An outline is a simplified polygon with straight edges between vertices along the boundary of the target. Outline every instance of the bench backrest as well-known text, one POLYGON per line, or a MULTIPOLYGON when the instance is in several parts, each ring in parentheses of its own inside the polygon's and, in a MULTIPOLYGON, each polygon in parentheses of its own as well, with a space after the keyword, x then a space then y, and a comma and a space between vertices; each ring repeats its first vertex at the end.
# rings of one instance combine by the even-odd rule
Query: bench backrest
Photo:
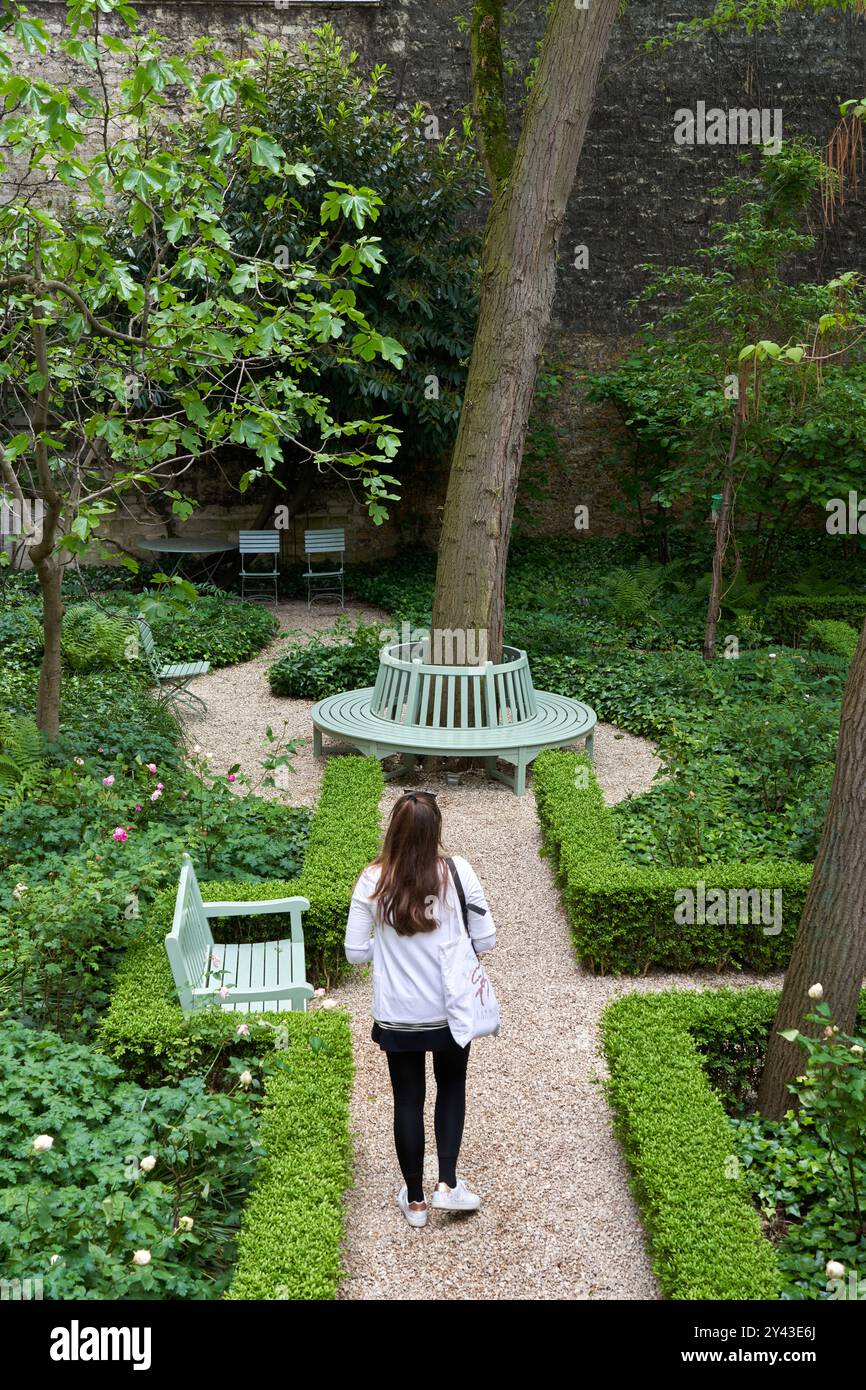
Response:
POLYGON ((275 530, 263 530, 259 531, 239 531, 239 549, 241 554, 278 554, 280 550, 280 534, 275 530))
POLYGON ((371 708, 374 715, 405 726, 433 729, 495 728, 528 721, 537 714, 537 704, 525 652, 515 652, 515 658, 496 665, 490 662, 474 667, 452 667, 429 664, 417 658, 407 659, 412 648, 398 646, 382 653, 371 708))
POLYGON ((156 675, 160 668, 160 660, 151 628, 148 622, 142 617, 138 615, 137 620, 142 648, 145 660, 152 673, 156 675))
POLYGON ((304 534, 304 555, 318 554, 341 553, 345 551, 345 530, 341 528, 308 530, 304 534))
POLYGON ((203 984, 214 943, 193 865, 188 854, 184 854, 172 926, 164 941, 182 1009, 191 1009, 193 1005, 192 988, 203 984))

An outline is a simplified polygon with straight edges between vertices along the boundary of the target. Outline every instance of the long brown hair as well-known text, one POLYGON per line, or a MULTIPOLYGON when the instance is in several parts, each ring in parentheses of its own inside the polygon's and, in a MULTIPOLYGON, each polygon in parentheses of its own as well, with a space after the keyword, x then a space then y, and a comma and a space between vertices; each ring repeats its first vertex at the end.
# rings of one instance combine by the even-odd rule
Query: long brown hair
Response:
POLYGON ((441 851, 441 813, 432 794, 419 791, 405 793, 392 809, 382 849, 374 863, 380 867, 380 877, 372 897, 379 900, 382 919, 400 935, 408 935, 435 930, 438 924, 429 909, 432 899, 438 899, 443 892, 447 870, 441 851))

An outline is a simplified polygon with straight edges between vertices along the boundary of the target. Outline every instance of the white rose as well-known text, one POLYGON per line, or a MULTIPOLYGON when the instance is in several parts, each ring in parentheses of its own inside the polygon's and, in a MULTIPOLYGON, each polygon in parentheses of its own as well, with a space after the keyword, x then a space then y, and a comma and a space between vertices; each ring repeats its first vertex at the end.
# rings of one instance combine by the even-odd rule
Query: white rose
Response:
POLYGON ((51 1266, 55 1265, 59 1261, 61 1257, 59 1254, 51 1254, 49 1262, 51 1266))
POLYGON ((53 1136, 46 1134, 37 1135, 33 1140, 33 1147, 36 1152, 46 1152, 52 1148, 54 1141, 53 1136))
POLYGON ((13 898, 19 901, 28 890, 27 885, 23 883, 19 883, 15 885, 12 894, 13 898))
POLYGON ((845 1266, 836 1260, 831 1260, 826 1263, 825 1271, 828 1278, 833 1279, 840 1279, 844 1278, 845 1272, 845 1266))
POLYGON ((156 1157, 152 1155, 148 1155, 141 1160, 140 1167, 144 1172, 150 1172, 155 1168, 157 1161, 156 1157))
POLYGON ((252 1085, 253 1077, 250 1071, 246 1070, 240 1074, 239 1081, 242 1088, 246 1090, 252 1085))
POLYGON ((852 1054, 858 1057, 864 1057, 864 1047, 860 1045, 856 1044, 850 1048, 852 1054))
POLYGON ((146 1249, 138 1250, 133 1253, 132 1261, 134 1265, 142 1267, 148 1265, 151 1261, 152 1256, 150 1251, 146 1249))
POLYGON ((178 1221, 178 1230, 188 1231, 192 1230, 194 1223, 193 1218, 185 1215, 180 1217, 178 1221))
POLYGON ((321 1007, 325 1009, 332 1009, 338 1006, 336 1001, 332 999, 326 999, 323 1003, 321 1007))
POLYGON ((808 997, 815 1001, 819 1001, 823 999, 824 994, 823 987, 819 982, 811 986, 808 991, 808 997))

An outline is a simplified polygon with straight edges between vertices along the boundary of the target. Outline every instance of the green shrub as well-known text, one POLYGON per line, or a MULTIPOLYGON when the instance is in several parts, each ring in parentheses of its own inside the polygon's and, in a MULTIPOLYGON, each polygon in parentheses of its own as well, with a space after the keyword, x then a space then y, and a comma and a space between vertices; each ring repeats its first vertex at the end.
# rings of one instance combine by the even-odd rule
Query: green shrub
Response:
POLYGON ((705 869, 645 867, 626 863, 616 835, 614 821, 585 757, 564 751, 544 750, 534 762, 534 788, 545 851, 554 861, 578 957, 588 968, 601 973, 644 973, 654 965, 673 970, 743 968, 760 971, 780 968, 787 961, 811 876, 811 867, 771 860, 711 865, 705 869), (675 920, 676 894, 689 888, 697 894, 706 874, 705 890, 781 890, 781 933, 767 936, 760 923, 679 923, 675 920))
POLYGON ((0 650, 3 654, 4 666, 37 666, 41 659, 43 647, 43 637, 38 608, 31 604, 22 604, 0 610, 0 650))
MULTIPOLYGON (((205 896, 210 900, 245 901, 300 895, 311 901, 303 923, 309 977, 341 971, 344 967, 343 941, 351 894, 361 870, 374 858, 379 846, 379 803, 383 785, 381 767, 375 759, 350 756, 332 759, 326 767, 320 798, 311 825, 306 858, 300 875, 293 881, 224 882, 207 884, 205 896)), ((147 912, 145 926, 129 948, 118 971, 113 997, 101 1029, 102 1046, 133 1075, 148 1078, 177 1074, 200 1060, 215 1048, 237 1040, 233 1014, 207 1010, 185 1016, 179 1006, 163 940, 172 922, 176 893, 174 885, 161 894, 147 912)), ((250 920, 250 925, 261 939, 289 934, 289 919, 276 914, 250 920)))
POLYGON ((272 641, 279 629, 279 623, 274 610, 262 604, 234 602, 214 596, 199 596, 187 611, 155 616, 151 626, 160 655, 164 660, 207 661, 215 668, 250 660, 272 641))
POLYGON ((97 1051, 6 1021, 0 1025, 0 1256, 6 1278, 41 1278, 47 1299, 211 1299, 225 1290, 231 1277, 242 1204, 250 1188, 262 1150, 258 1137, 259 1122, 245 1096, 206 1093, 202 1077, 186 1077, 177 1088, 144 1089, 127 1081, 114 1063, 97 1051), (53 1142, 45 1152, 33 1149, 35 1136, 49 1136, 53 1142), (134 1251, 149 1251, 150 1262, 140 1267, 132 1262, 134 1251), (150 1173, 141 1167, 141 1159, 151 1155, 157 1160, 150 1173), (181 1217, 192 1219, 191 1230, 181 1228, 181 1217))
POLYGON ((856 629, 847 623, 833 619, 811 620, 805 630, 805 635, 811 645, 844 658, 850 662, 854 657, 858 643, 859 635, 856 629))
POLYGON ((606 1008, 602 1022, 603 1044, 609 1067, 607 1089, 648 1238, 652 1264, 664 1298, 683 1300, 754 1300, 778 1298, 782 1282, 773 1248, 762 1234, 760 1221, 734 1155, 734 1138, 720 1098, 710 1085, 695 1038, 696 1030, 710 1053, 717 1024, 727 1039, 733 1026, 747 1036, 761 1035, 766 1044, 777 1002, 776 992, 715 990, 702 993, 673 992, 627 996, 606 1008))
POLYGON ((352 1178, 351 1149, 348 1122, 353 1066, 351 1032, 345 1012, 290 1014, 293 1047, 287 1069, 268 1077, 261 1137, 267 1155, 243 1215, 236 1272, 227 1297, 239 1300, 289 1299, 310 1301, 334 1298, 341 1271, 340 1247, 343 1234, 343 1195, 352 1178))
POLYGON ((769 629, 781 641, 793 646, 799 645, 806 634, 810 622, 817 620, 839 620, 859 629, 866 618, 866 593, 853 593, 844 596, 834 595, 807 596, 803 595, 778 595, 769 599, 766 606, 766 618, 769 629))
POLYGON ((313 636, 309 641, 296 647, 275 663, 268 671, 271 690, 274 695, 317 700, 351 689, 374 686, 379 666, 379 653, 383 644, 379 625, 359 623, 350 634, 350 640, 328 641, 328 634, 313 636))
MULTIPOLYGON (((226 201, 226 225, 241 255, 259 256, 263 227, 271 245, 302 264, 312 240, 320 235, 321 192, 335 179, 338 187, 371 185, 383 200, 374 228, 387 270, 350 283, 351 294, 380 333, 393 336, 408 349, 404 367, 396 372, 386 363, 352 363, 342 351, 323 352, 318 368, 321 391, 340 419, 388 417, 405 432, 405 450, 425 460, 451 445, 456 427, 477 309, 478 201, 483 191, 483 175, 464 131, 443 128, 439 139, 426 138, 422 108, 403 101, 402 84, 380 64, 370 73, 329 24, 318 27, 298 51, 270 53, 267 65, 268 130, 293 161, 303 161, 312 171, 308 181, 271 176, 267 185, 249 179, 229 189, 226 201), (434 399, 429 390, 431 374, 439 385, 434 399)), ((262 115, 252 102, 242 118, 257 125, 262 115)), ((342 270, 332 267, 335 289, 343 287, 342 270)))
MULTIPOLYGON (((834 1172, 833 1157, 819 1137, 814 1123, 808 1115, 790 1111, 782 1121, 770 1121, 757 1114, 734 1122, 734 1150, 744 1170, 744 1179, 764 1219, 776 1235, 776 1255, 783 1279, 782 1294, 787 1300, 826 1299, 837 1296, 826 1274, 826 1263, 833 1258, 844 1266, 846 1285, 849 1279, 866 1281, 866 1245, 857 1230, 857 1223, 844 1196, 844 1159, 834 1172)), ((866 1162, 858 1156, 851 1163, 862 1187, 866 1186, 866 1162)))
POLYGON ((137 929, 139 893, 144 899, 160 875, 155 865, 139 860, 133 874, 122 860, 122 848, 109 840, 101 857, 87 851, 67 856, 46 881, 33 883, 23 866, 13 865, 9 874, 7 911, 0 913, 0 973, 7 988, 13 987, 18 1005, 42 1024, 60 1031, 90 1028, 107 1002, 110 973, 137 929))

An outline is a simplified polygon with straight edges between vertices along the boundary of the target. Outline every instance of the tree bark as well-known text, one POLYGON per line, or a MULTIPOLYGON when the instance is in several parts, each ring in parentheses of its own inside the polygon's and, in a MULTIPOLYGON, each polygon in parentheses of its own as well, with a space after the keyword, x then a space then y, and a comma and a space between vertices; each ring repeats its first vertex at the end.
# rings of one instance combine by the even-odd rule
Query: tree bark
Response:
POLYGON ((43 604, 43 654, 38 685, 36 718, 38 726, 49 739, 55 739, 59 733, 61 681, 61 634, 64 609, 61 591, 63 568, 57 561, 57 556, 36 563, 43 604))
MULTIPOLYGON (((52 476, 47 439, 50 407, 50 376, 44 315, 37 300, 30 320, 35 364, 40 377, 32 420, 35 471, 44 510, 39 541, 31 547, 30 557, 41 586, 43 601, 43 655, 37 695, 37 725, 51 739, 56 738, 59 731, 61 679, 61 629, 63 610, 61 591, 63 567, 56 552, 56 544, 63 511, 63 501, 52 476)), ((40 238, 37 231, 34 244, 34 288, 43 289, 40 238)))
POLYGON ((733 417, 721 506, 717 519, 711 582, 703 647, 703 659, 710 661, 715 660, 718 619, 720 615, 720 605, 725 556, 730 536, 730 522, 733 492, 733 467, 737 446, 740 418, 739 410, 736 410, 733 417))
MULTIPOLYGON (((575 8, 574 0, 555 0, 511 170, 494 196, 483 243, 479 315, 444 508, 433 610, 433 628, 487 632, 487 651, 494 661, 501 651, 504 613, 504 576, 525 433, 554 296, 556 254, 564 216, 592 108, 596 84, 617 10, 617 0, 595 0, 587 10, 575 8)), ((492 143, 481 138, 482 149, 493 145, 502 164, 500 130, 492 143)))
POLYGON ((815 1030, 803 1020, 812 1007, 807 993, 812 984, 820 983, 835 1022, 844 1033, 854 1031, 860 993, 866 973, 866 707, 866 627, 864 623, 843 699, 838 751, 828 810, 814 871, 788 969, 760 1083, 757 1108, 764 1116, 780 1120, 793 1101, 786 1084, 802 1070, 804 1053, 800 1047, 779 1037, 780 1030, 794 1028, 805 1033, 815 1030))

